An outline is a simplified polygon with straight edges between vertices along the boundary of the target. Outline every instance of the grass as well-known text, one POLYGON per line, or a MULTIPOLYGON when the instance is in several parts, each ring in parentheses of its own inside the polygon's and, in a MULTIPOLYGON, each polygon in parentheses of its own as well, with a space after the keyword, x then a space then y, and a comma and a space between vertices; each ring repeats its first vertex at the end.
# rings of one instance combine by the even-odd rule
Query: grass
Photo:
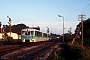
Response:
POLYGON ((55 51, 57 52, 48 59, 49 60, 90 60, 90 47, 88 46, 84 46, 84 48, 82 48, 82 46, 76 43, 76 45, 74 42, 74 45, 66 44, 64 44, 64 49, 63 50, 55 51))

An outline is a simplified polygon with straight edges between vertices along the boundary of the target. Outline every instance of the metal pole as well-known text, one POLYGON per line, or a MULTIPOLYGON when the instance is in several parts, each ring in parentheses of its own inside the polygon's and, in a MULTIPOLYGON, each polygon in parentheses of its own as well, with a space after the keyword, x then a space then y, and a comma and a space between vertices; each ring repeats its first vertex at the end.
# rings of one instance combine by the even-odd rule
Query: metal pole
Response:
POLYGON ((64 42, 64 17, 62 15, 63 19, 63 44, 64 42))
POLYGON ((63 44, 64 42, 64 17, 60 15, 57 16, 59 17, 63 17, 63 44))
POLYGON ((83 19, 82 21, 82 48, 83 46, 83 19))

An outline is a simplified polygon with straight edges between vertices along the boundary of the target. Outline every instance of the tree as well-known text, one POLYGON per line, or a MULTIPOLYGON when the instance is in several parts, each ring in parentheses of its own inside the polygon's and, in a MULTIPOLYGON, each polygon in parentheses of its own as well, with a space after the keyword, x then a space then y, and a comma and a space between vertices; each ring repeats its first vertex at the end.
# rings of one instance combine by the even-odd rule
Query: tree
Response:
MULTIPOLYGON (((12 31, 11 32, 18 33, 16 34, 21 34, 21 30, 25 28, 30 28, 24 24, 18 24, 16 25, 12 25, 11 28, 12 31)), ((7 25, 3 25, 3 27, 5 31, 6 32, 10 32, 10 31, 10 27, 7 25)))
MULTIPOLYGON (((83 22, 83 32, 84 38, 90 38, 90 18, 88 19, 87 20, 83 22)), ((82 27, 80 27, 81 25, 81 21, 76 27, 75 34, 78 30, 79 27, 80 31, 78 32, 79 36, 82 31, 82 27)))
POLYGON ((0 29, 2 24, 0 21, 0 29))
POLYGON ((21 30, 25 28, 30 28, 24 24, 16 24, 18 25, 13 25, 12 28, 12 32, 19 34, 21 34, 21 30))

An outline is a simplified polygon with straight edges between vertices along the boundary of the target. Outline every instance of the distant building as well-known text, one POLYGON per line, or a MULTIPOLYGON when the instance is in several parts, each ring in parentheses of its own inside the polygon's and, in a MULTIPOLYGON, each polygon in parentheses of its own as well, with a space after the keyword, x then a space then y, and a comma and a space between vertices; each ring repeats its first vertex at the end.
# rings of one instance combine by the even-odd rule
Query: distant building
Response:
POLYGON ((3 28, 0 28, 0 40, 5 38, 5 34, 4 36, 5 32, 3 28))
POLYGON ((4 29, 2 28, 0 28, 0 33, 5 33, 4 29))
MULTIPOLYGON (((11 35, 12 39, 19 39, 19 37, 17 33, 15 33, 11 32, 11 35)), ((10 32, 9 32, 7 34, 10 38, 10 32)))
POLYGON ((4 33, 0 33, 0 40, 4 39, 5 37, 4 33))

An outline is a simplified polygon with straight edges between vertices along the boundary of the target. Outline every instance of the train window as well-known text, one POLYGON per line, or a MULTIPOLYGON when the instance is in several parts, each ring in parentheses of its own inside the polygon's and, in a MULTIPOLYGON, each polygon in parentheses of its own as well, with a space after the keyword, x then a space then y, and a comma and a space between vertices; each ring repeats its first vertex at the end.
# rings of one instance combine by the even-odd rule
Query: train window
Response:
POLYGON ((42 32, 36 31, 35 32, 35 36, 41 37, 42 36, 42 32))
POLYGON ((45 33, 43 33, 43 37, 47 37, 47 34, 45 33))
POLYGON ((38 35, 39 36, 41 37, 42 36, 42 32, 39 32, 38 35))
POLYGON ((33 36, 34 32, 35 31, 31 31, 30 36, 33 36))
POLYGON ((25 35, 30 35, 30 31, 26 32, 25 31, 25 35))
POLYGON ((40 36, 40 32, 38 32, 38 38, 40 36))
POLYGON ((25 35, 25 31, 22 31, 22 35, 25 35))
POLYGON ((38 36, 38 31, 35 31, 35 36, 38 36))

